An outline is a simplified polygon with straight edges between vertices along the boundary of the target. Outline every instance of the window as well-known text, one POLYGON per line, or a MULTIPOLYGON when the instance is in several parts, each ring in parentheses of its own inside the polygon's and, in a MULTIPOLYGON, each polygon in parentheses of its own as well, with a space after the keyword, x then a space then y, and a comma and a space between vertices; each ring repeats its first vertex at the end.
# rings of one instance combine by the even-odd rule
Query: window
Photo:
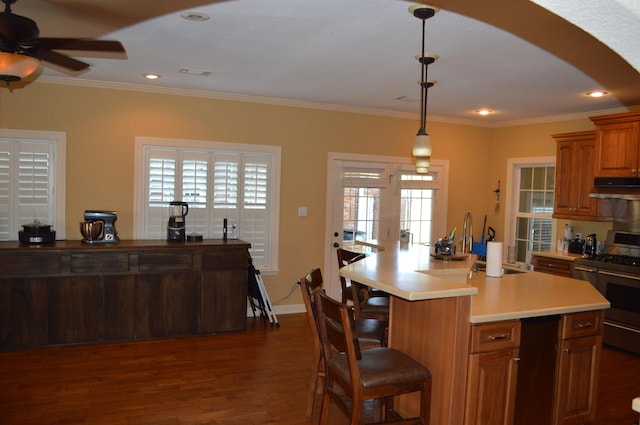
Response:
POLYGON ((65 133, 50 132, 10 130, 0 130, 0 240, 18 240, 18 234, 24 224, 32 223, 36 220, 45 225, 51 225, 56 232, 56 239, 65 239, 65 175, 66 137, 65 133))
POLYGON ((406 172, 401 173, 400 178, 400 228, 404 230, 408 230, 411 235, 413 243, 417 243, 430 245, 433 239, 434 208, 437 191, 441 185, 438 179, 438 171, 438 167, 434 167, 429 174, 425 175, 406 172))
POLYGON ((513 211, 513 220, 509 225, 512 230, 513 237, 511 239, 515 248, 515 260, 525 262, 530 251, 548 251, 552 250, 555 231, 555 221, 552 217, 554 201, 555 167, 554 163, 549 163, 547 158, 538 163, 522 162, 511 161, 513 185, 509 193, 513 193, 513 201, 511 207, 513 211))
POLYGON ((207 238, 222 238, 223 220, 227 219, 230 238, 238 238, 251 243, 250 252, 255 263, 262 271, 277 271, 277 249, 278 235, 280 156, 280 147, 208 142, 185 141, 138 138, 136 142, 136 179, 137 183, 136 194, 136 237, 151 239, 162 239, 167 237, 167 224, 169 213, 169 201, 186 201, 189 206, 186 222, 186 233, 198 233, 207 238))

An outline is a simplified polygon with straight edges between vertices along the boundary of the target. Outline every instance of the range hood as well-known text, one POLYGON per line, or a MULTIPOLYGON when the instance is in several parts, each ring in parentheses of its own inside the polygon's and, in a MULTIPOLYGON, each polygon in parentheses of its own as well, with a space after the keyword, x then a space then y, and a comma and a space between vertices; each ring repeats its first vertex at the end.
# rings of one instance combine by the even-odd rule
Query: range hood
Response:
POLYGON ((611 198, 629 200, 640 200, 640 177, 594 177, 594 190, 588 195, 591 197, 605 199, 611 198))

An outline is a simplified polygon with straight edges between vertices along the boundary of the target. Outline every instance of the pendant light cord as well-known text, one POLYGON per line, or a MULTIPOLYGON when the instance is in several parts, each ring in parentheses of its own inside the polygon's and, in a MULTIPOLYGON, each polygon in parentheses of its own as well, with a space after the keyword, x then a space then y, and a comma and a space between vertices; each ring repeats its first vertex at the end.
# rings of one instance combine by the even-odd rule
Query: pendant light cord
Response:
POLYGON ((421 79, 420 83, 421 97, 421 128, 426 129, 426 109, 427 103, 425 86, 427 73, 425 61, 425 49, 426 19, 422 19, 422 50, 420 59, 421 67, 421 79))

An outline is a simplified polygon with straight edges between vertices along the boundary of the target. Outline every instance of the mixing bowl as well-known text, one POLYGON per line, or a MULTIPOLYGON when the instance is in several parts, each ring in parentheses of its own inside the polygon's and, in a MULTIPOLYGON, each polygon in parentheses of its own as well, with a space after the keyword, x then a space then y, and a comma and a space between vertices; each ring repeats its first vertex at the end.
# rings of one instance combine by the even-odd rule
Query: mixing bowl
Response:
POLYGON ((95 240, 99 237, 102 232, 103 228, 103 223, 100 221, 85 221, 80 223, 80 231, 85 241, 91 241, 95 240))

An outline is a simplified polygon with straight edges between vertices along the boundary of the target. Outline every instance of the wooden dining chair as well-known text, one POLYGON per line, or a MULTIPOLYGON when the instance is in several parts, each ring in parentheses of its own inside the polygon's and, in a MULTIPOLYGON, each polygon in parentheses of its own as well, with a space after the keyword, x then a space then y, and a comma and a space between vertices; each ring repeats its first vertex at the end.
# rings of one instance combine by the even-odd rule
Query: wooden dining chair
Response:
POLYGON ((334 402, 350 419, 350 425, 360 424, 363 416, 363 401, 374 400, 379 410, 375 413, 381 424, 390 420, 395 424, 429 424, 431 389, 431 372, 421 364, 400 351, 387 347, 379 347, 362 350, 357 335, 353 333, 354 320, 353 308, 331 298, 319 291, 316 295, 316 307, 323 352, 326 362, 325 393, 323 399, 319 425, 327 425, 331 403, 334 402), (393 396, 420 391, 420 417, 402 419, 393 409, 393 396))
MULTIPOLYGON (((324 391, 325 363, 320 339, 315 306, 317 292, 324 292, 322 274, 320 268, 316 268, 299 280, 307 317, 312 337, 312 355, 311 376, 307 400, 306 413, 306 417, 312 417, 316 395, 323 395, 324 391)), ((354 332, 360 338, 361 342, 362 348, 377 347, 386 344, 386 331, 387 323, 371 319, 356 320, 354 332)))

